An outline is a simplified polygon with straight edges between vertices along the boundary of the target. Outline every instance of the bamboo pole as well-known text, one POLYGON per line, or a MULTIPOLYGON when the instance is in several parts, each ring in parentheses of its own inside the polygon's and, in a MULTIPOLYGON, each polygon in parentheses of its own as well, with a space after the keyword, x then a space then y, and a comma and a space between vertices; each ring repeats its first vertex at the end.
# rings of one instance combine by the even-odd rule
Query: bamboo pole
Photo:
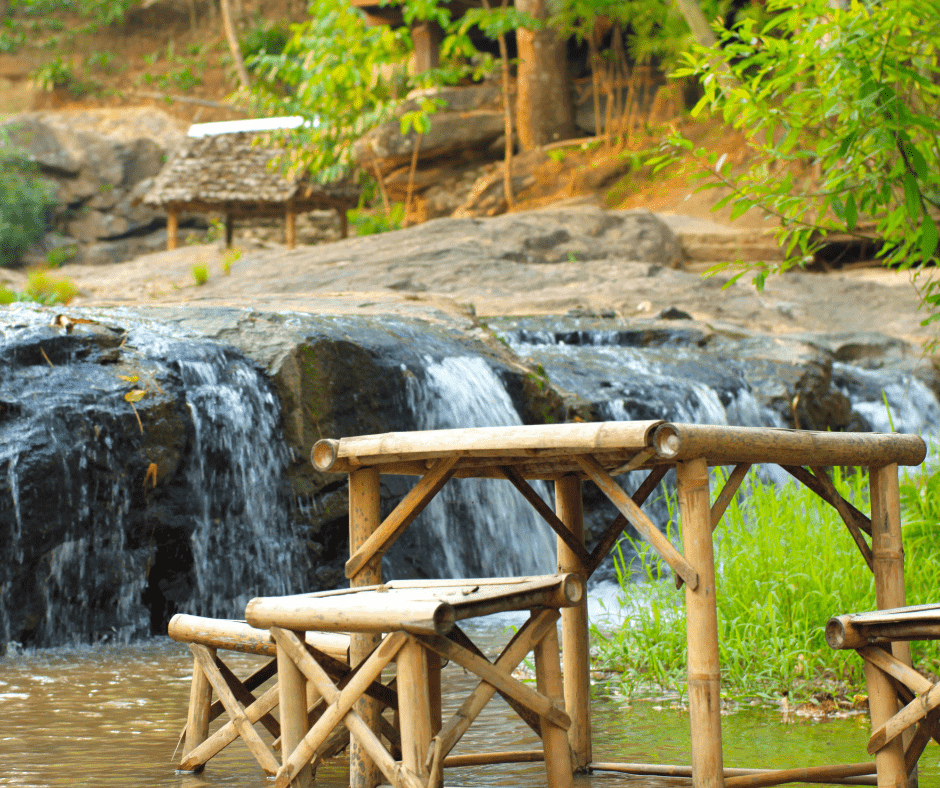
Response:
POLYGON ((891 463, 902 465, 919 465, 926 456, 926 444, 919 436, 898 434, 846 433, 669 423, 657 426, 651 442, 661 460, 678 461, 704 457, 714 464, 757 463, 774 463, 782 465, 859 466, 879 466, 891 463))
MULTIPOLYGON (((349 548, 351 556, 365 543, 381 523, 380 508, 380 479, 378 471, 373 468, 365 468, 349 473, 349 548)), ((379 780, 379 770, 359 739, 354 736, 350 743, 350 788, 375 788, 379 780)), ((380 634, 356 633, 350 638, 350 666, 354 667, 366 659, 381 640, 380 634)), ((352 588, 382 583, 381 558, 376 557, 367 563, 350 582, 352 588)), ((374 700, 364 697, 357 702, 354 708, 367 727, 375 733, 379 730, 380 705, 374 700)))
POLYGON ((895 641, 934 640, 940 639, 940 622, 907 621, 863 622, 855 621, 850 614, 831 618, 827 623, 825 633, 827 644, 834 649, 859 649, 871 643, 881 640, 895 641))
POLYGON ((914 693, 921 694, 930 690, 933 685, 930 681, 915 670, 883 649, 876 646, 867 646, 858 650, 859 655, 908 688, 914 693))
MULTIPOLYGON (((877 606, 881 609, 903 607, 905 603, 904 559, 900 525, 900 508, 897 464, 869 468, 869 479, 871 498, 872 550, 877 606)), ((876 731, 897 713, 899 704, 896 691, 890 678, 867 659, 864 663, 872 728, 876 731)), ((879 788, 907 788, 908 783, 904 759, 904 741, 897 737, 877 752, 876 761, 878 768, 879 788)), ((891 648, 893 655, 906 665, 911 666, 909 646, 905 643, 895 643, 891 648)))
POLYGON ((719 788, 723 787, 721 724, 720 719, 720 678, 714 557, 710 514, 708 469, 704 458, 678 463, 676 467, 678 495, 682 525, 684 553, 695 568, 699 579, 698 588, 686 585, 689 714, 691 729, 691 750, 694 788, 719 788))
MULTIPOLYGON (((269 656, 273 657, 276 653, 276 646, 267 629, 254 628, 245 622, 221 619, 215 619, 184 614, 175 614, 168 625, 168 634, 171 639, 185 643, 199 643, 213 648, 269 656)), ((336 659, 346 662, 348 658, 349 636, 345 634, 316 632, 306 632, 306 643, 336 659)))
MULTIPOLYGON (((194 656, 193 669, 184 748, 184 753, 189 754, 208 738, 209 722, 212 688, 207 676, 202 668, 199 660, 194 656)), ((188 770, 181 763, 180 770, 188 770)), ((214 649, 209 652, 214 656, 214 649)))
POLYGON ((731 777, 727 778, 724 783, 725 788, 764 788, 790 782, 826 782, 830 779, 847 778, 872 774, 876 768, 873 763, 853 764, 809 767, 779 770, 752 775, 731 777))
MULTIPOLYGON (((257 700, 254 696, 223 661, 216 656, 215 665, 235 699, 247 709, 257 700)), ((264 714, 259 720, 275 739, 280 736, 280 727, 278 721, 269 714, 264 714)))
MULTIPOLYGON (((429 774, 425 761, 432 737, 431 709, 432 705, 428 677, 428 655, 424 647, 413 638, 409 638, 397 655, 397 670, 402 759, 403 766, 425 780, 429 774)), ((435 661, 439 662, 435 654, 435 661)))
MULTIPOLYGON (((441 684, 442 662, 439 656, 425 651, 428 663, 428 685, 430 696, 430 711, 431 733, 428 739, 428 747, 431 737, 435 735, 442 729, 442 703, 441 684)), ((424 754, 428 752, 426 746, 424 754)))
MULTIPOLYGON (((548 788, 569 788, 572 784, 572 760, 568 734, 547 716, 542 715, 542 739, 548 788)), ((537 644, 534 653, 538 691, 549 699, 551 703, 558 705, 564 703, 564 688, 559 663, 557 630, 552 626, 537 644)))
POLYGON ((537 457, 542 450, 557 455, 590 452, 600 449, 618 450, 633 454, 646 448, 654 430, 662 421, 639 421, 635 422, 613 422, 454 429, 390 433, 318 441, 312 450, 311 461, 320 472, 347 472, 374 462, 422 460, 442 456, 537 457))
MULTIPOLYGON (((565 707, 572 719, 568 734, 571 747, 574 768, 581 772, 592 759, 590 708, 590 669, 587 594, 578 605, 561 609, 561 618, 565 707)), ((557 516, 584 553, 584 525, 581 480, 574 476, 566 476, 556 482, 555 493, 557 516)), ((558 536, 557 551, 559 572, 573 572, 585 576, 587 572, 587 561, 569 547, 568 541, 558 536)))
POLYGON ((653 547, 678 575, 694 590, 699 585, 699 579, 694 568, 611 477, 606 472, 591 455, 582 455, 575 458, 589 476, 603 493, 653 547))
POLYGON ((924 694, 918 697, 874 731, 867 746, 869 754, 874 754, 896 739, 899 735, 924 718, 933 710, 940 707, 940 684, 935 684, 924 694))
MULTIPOLYGON (((309 726, 307 703, 306 678, 287 651, 279 645, 277 649, 279 684, 279 703, 282 734, 281 740, 282 768, 287 768, 292 756, 307 734, 309 726)), ((313 772, 308 761, 293 774, 290 785, 305 788, 313 784, 313 772)), ((299 633, 301 640, 303 635, 299 633)))
MULTIPOLYGON (((655 776, 684 777, 692 777, 692 770, 691 766, 676 765, 629 763, 592 762, 590 766, 591 771, 608 771, 629 774, 655 776)), ((830 777, 823 780, 807 780, 811 782, 823 782, 827 784, 844 785, 868 785, 873 786, 877 784, 875 776, 865 776, 856 777, 830 777)), ((723 768, 724 778, 743 776, 769 774, 776 774, 781 770, 738 768, 723 768)), ((872 770, 869 774, 874 774, 874 764, 868 764, 872 770)))
POLYGON ((528 763, 544 761, 544 750, 525 750, 523 751, 508 751, 488 753, 484 752, 453 755, 444 758, 443 763, 444 768, 453 768, 512 763, 528 763))
POLYGON ((168 210, 167 215, 167 250, 173 250, 177 248, 178 240, 178 212, 175 210, 168 210))

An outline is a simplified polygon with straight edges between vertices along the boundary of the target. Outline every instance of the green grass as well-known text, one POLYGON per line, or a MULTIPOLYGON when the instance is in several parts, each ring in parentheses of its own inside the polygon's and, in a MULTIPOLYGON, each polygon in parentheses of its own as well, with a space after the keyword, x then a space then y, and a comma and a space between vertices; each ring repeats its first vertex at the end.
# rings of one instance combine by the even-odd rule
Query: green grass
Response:
MULTIPOLYGON (((785 691, 798 699, 820 689, 852 691, 865 687, 861 660, 854 652, 831 651, 824 640, 824 625, 831 615, 875 609, 874 580, 837 513, 811 492, 796 484, 777 486, 754 480, 731 504, 716 532, 717 596, 723 693, 730 697, 777 697, 785 691)), ((626 625, 616 631, 594 631, 595 666, 615 673, 623 693, 684 691, 687 652, 683 592, 676 591, 671 572, 645 542, 634 542, 636 556, 625 562, 622 552, 615 556, 623 603, 629 612, 626 625)), ((902 480, 908 604, 937 601, 940 591, 940 473, 917 472, 902 480)), ((867 480, 862 474, 845 477, 834 468, 836 488, 862 511, 868 511, 867 480)), ((940 672, 939 643, 916 643, 913 648, 915 665, 930 672, 940 672)), ((671 532, 678 518, 674 501, 667 496, 671 532)), ((720 469, 712 475, 713 498, 723 483, 720 469)))

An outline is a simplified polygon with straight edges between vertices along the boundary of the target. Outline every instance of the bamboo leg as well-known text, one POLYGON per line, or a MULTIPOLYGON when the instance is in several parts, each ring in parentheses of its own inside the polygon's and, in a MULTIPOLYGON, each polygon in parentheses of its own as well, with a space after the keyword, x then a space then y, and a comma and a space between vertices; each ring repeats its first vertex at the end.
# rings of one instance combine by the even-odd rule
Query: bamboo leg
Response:
MULTIPOLYGON (((561 609, 562 642, 565 708, 573 721, 568 733, 571 746, 574 768, 582 772, 592 760, 590 709, 590 678, 587 594, 577 606, 561 609)), ((570 474, 555 482, 556 510, 559 518, 578 541, 583 545, 584 535, 583 506, 580 478, 570 474)), ((572 572, 587 576, 586 568, 573 551, 559 538, 557 544, 558 572, 572 572)))
MULTIPOLYGON (((872 547, 877 603, 879 610, 905 606, 903 554, 900 525, 900 512, 897 465, 893 464, 877 468, 870 468, 872 547)), ((865 660, 866 681, 868 686, 871 721, 873 730, 885 724, 899 709, 897 694, 890 678, 865 660)), ((876 755, 879 788, 907 788, 908 784, 904 760, 904 739, 899 737, 880 750, 876 755)), ((899 642, 891 644, 893 655, 907 665, 911 665, 909 644, 899 642)))
MULTIPOLYGON (((544 757, 548 788, 570 788, 572 784, 572 760, 568 734, 561 728, 556 726, 547 717, 542 717, 541 722, 544 757)), ((553 625, 536 646, 534 654, 535 658, 537 689, 555 703, 562 703, 564 696, 564 689, 559 663, 557 630, 553 625)))
MULTIPOLYGON (((212 688, 207 676, 201 666, 199 660, 194 657, 193 672, 184 747, 184 757, 191 752, 208 738, 212 688)), ((211 656, 215 657, 215 649, 210 649, 211 656)), ((194 771, 201 771, 201 765, 194 771)))
POLYGON ((677 463, 676 469, 685 556, 698 574, 699 584, 695 590, 686 585, 688 660, 688 686, 691 733, 693 788, 721 788, 723 784, 722 748, 720 714, 720 678, 714 558, 709 500, 709 485, 707 465, 704 458, 677 463))
POLYGON ((424 647, 414 638, 410 638, 398 653, 397 664, 402 760, 403 766, 422 778, 427 780, 428 770, 425 763, 432 736, 431 709, 431 701, 428 683, 428 654, 424 647))
MULTIPOLYGON (((307 734, 308 729, 307 682, 306 678, 284 649, 279 644, 277 650, 279 685, 279 704, 282 735, 281 739, 282 763, 287 766, 291 755, 307 734)), ((313 777, 309 763, 298 771, 291 784, 303 788, 312 785, 313 777)), ((299 637, 303 642, 304 634, 300 632, 299 637)))
POLYGON ((430 695, 430 702, 431 726, 432 736, 440 732, 442 725, 442 708, 441 679, 442 663, 440 658, 437 654, 426 652, 428 661, 428 683, 430 695))
MULTIPOLYGON (((374 468, 363 468, 349 473, 349 541, 350 557, 363 544, 381 523, 380 510, 380 479, 378 470, 374 468)), ((380 778, 379 769, 358 740, 354 736, 350 743, 350 788, 376 788, 380 778)), ((350 666, 353 667, 365 659, 380 642, 381 636, 377 634, 353 633, 350 642, 350 666)), ((364 566, 350 582, 352 587, 382 584, 381 558, 377 557, 364 566)), ((379 731, 380 706, 377 701, 364 697, 356 703, 354 709, 366 724, 375 732, 379 731)))
POLYGON ((175 211, 168 211, 167 218, 167 250, 173 250, 177 248, 178 238, 178 213, 175 211))

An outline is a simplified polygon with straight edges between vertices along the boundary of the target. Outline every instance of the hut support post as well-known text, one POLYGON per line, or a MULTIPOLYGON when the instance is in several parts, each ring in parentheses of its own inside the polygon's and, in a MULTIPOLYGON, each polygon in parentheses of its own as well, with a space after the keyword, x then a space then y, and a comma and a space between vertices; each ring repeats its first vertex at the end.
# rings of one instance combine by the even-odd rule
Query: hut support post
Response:
MULTIPOLYGON (((207 676, 202 668, 198 659, 194 658, 192 682, 183 756, 187 755, 208 738, 209 732, 212 688, 207 676)), ((215 648, 209 651, 215 657, 215 648)), ((201 771, 201 766, 194 771, 201 771)))
POLYGON ((231 213, 227 212, 224 219, 225 243, 225 247, 228 248, 232 246, 233 234, 233 229, 234 225, 233 221, 233 217, 231 213))
MULTIPOLYGON (((369 537, 381 523, 380 508, 380 474, 375 467, 353 470, 349 475, 349 532, 350 554, 354 553, 369 537)), ((380 774, 378 767, 356 738, 352 737, 350 744, 350 788, 374 788, 379 784, 380 774)), ((367 633, 352 633, 350 640, 350 666, 354 667, 365 659, 380 642, 382 635, 367 633)), ((381 557, 367 563, 350 581, 351 587, 382 584, 381 557)), ((378 734, 380 709, 378 701, 364 697, 355 703, 354 709, 372 730, 378 734)))
POLYGON ((178 236, 178 213, 174 210, 169 210, 167 216, 167 250, 173 250, 177 248, 178 236))
POLYGON ((698 574, 699 583, 694 590, 686 585, 689 711, 691 730, 691 753, 693 788, 720 788, 724 785, 720 712, 720 679, 714 558, 709 500, 709 484, 707 464, 703 458, 676 463, 678 493, 682 526, 684 555, 698 574))
POLYGON ((296 245, 296 215, 292 207, 288 206, 285 211, 285 244, 288 249, 293 249, 296 245))
MULTIPOLYGON (((898 469, 896 464, 869 468, 871 502, 872 548, 877 607, 881 609, 901 607, 905 606, 904 561, 900 524, 898 469)), ((868 687, 872 728, 877 729, 895 714, 899 709, 896 691, 891 678, 865 660, 866 683, 868 687)), ((905 766, 903 737, 898 737, 879 751, 876 755, 879 788, 907 788, 908 784, 905 766)), ((890 644, 893 655, 907 665, 911 664, 909 644, 900 642, 890 644)))
POLYGON ((440 46, 443 41, 443 32, 439 25, 432 21, 425 21, 414 25, 411 29, 411 35, 415 49, 415 73, 420 74, 438 67, 440 46))
MULTIPOLYGON (((573 720, 568 732, 575 770, 584 770, 592 760, 590 715, 589 635, 588 631, 587 594, 578 605, 561 609, 565 709, 573 720)), ((556 480, 555 487, 557 515, 581 545, 584 540, 583 501, 580 479, 572 474, 556 480)), ((557 543, 558 571, 576 573, 586 578, 589 572, 572 550, 559 538, 557 543)))
POLYGON ((348 237, 348 223, 347 208, 341 206, 336 208, 336 210, 340 224, 340 236, 343 240, 348 237))

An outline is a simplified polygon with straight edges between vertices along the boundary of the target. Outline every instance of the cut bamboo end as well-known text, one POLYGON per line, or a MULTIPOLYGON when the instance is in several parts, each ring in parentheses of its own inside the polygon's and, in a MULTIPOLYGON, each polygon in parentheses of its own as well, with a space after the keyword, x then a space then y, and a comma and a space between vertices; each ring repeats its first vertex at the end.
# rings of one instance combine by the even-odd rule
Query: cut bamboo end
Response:
POLYGON ((851 615, 843 615, 830 618, 825 629, 825 636, 827 643, 831 648, 836 650, 860 648, 868 644, 868 639, 852 624, 851 615))
POLYGON ((311 452, 310 458, 311 462, 316 469, 322 472, 328 472, 337 458, 339 446, 339 441, 332 439, 323 439, 316 442, 311 452))

